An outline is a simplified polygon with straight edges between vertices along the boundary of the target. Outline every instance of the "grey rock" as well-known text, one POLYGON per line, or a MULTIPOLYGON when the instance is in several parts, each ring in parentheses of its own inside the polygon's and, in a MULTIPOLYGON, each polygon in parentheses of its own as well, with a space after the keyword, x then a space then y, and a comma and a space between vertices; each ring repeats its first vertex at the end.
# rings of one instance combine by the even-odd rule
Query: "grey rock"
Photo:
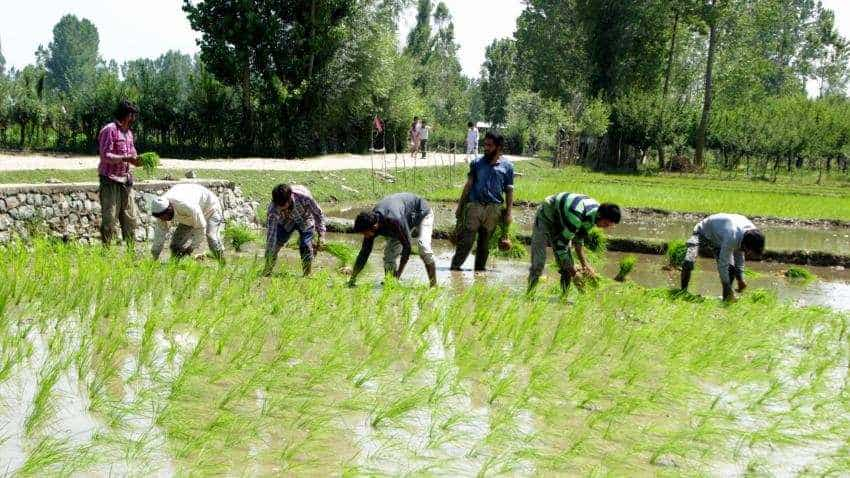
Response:
POLYGON ((20 204, 20 200, 15 196, 10 196, 5 199, 6 210, 11 210, 19 206, 20 204))
POLYGON ((6 231, 0 231, 0 243, 7 243, 11 240, 11 236, 10 232, 6 231))
POLYGON ((61 184, 64 182, 56 178, 50 178, 45 181, 45 182, 49 184, 61 184))
POLYGON ((660 455, 653 460, 652 464, 659 467, 674 468, 678 468, 679 466, 674 457, 670 455, 660 455))
POLYGON ((35 216, 35 210, 33 206, 27 205, 23 205, 10 211, 11 217, 17 220, 29 220, 35 216))
POLYGON ((189 179, 193 179, 197 178, 197 172, 194 170, 189 170, 185 173, 185 177, 189 179))

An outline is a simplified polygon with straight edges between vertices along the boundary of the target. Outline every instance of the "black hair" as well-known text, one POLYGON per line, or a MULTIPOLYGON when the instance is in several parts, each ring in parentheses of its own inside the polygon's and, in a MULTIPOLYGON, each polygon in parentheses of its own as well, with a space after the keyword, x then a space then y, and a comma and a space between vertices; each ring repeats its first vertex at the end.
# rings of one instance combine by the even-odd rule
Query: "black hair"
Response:
POLYGON ((292 198, 292 192, 291 187, 287 184, 280 184, 275 186, 272 192, 272 201, 275 205, 280 207, 284 206, 290 202, 292 198))
POLYGON ((485 136, 485 140, 489 138, 493 142, 496 147, 503 148, 505 142, 504 138, 500 133, 493 131, 488 131, 485 136))
POLYGON ((379 218, 378 214, 373 211, 364 212, 359 213, 356 218, 354 224, 354 233, 361 233, 366 231, 372 228, 379 222, 379 218))
POLYGON ((744 232, 742 240, 742 247, 748 250, 761 254, 765 248, 765 236, 759 229, 752 229, 744 232))
POLYGON ((619 224, 621 220, 621 210, 619 206, 615 204, 609 203, 602 203, 599 207, 597 219, 605 219, 610 221, 615 224, 619 224))
POLYGON ((138 114, 139 110, 137 106, 132 102, 125 99, 120 102, 116 108, 114 116, 116 120, 123 121, 128 115, 133 114, 138 114))
POLYGON ((470 121, 469 123, 468 121, 468 127, 471 128, 474 126, 474 123, 470 121))

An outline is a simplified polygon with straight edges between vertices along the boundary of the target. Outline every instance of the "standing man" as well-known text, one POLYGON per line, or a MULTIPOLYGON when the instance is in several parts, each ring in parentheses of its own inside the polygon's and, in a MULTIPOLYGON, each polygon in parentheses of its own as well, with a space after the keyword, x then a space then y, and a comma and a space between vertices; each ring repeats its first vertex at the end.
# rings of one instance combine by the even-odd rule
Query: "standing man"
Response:
POLYGON ((130 166, 139 166, 133 133, 130 128, 135 121, 139 110, 132 102, 124 100, 119 103, 115 113, 115 120, 102 127, 98 137, 100 162, 98 166, 99 184, 99 197, 102 213, 100 229, 103 244, 108 245, 116 241, 119 223, 123 242, 129 247, 135 246, 135 229, 137 221, 137 211, 133 189, 133 177, 130 166))
POLYGON ((621 211, 618 205, 608 203, 600 204, 594 199, 584 195, 563 192, 546 198, 538 209, 535 219, 531 245, 531 264, 528 281, 528 293, 532 292, 537 284, 546 262, 546 246, 552 246, 559 269, 562 294, 566 294, 572 280, 577 274, 570 248, 572 243, 583 271, 591 277, 596 277, 596 273, 588 263, 583 252, 584 240, 594 226, 607 228, 621 221, 621 211))
POLYGON ((431 127, 429 126, 427 121, 423 119, 422 122, 422 126, 420 130, 421 146, 421 158, 425 160, 427 153, 427 146, 431 127))
POLYGON ((279 184, 272 190, 272 200, 268 207, 268 211, 265 276, 270 275, 274 268, 279 250, 286 244, 293 232, 298 231, 299 235, 299 249, 301 257, 303 275, 307 276, 311 273, 312 261, 320 247, 326 232, 326 227, 322 209, 305 186, 279 184))
POLYGON ((705 246, 713 250, 716 260, 723 293, 723 299, 727 301, 734 300, 735 296, 732 288, 734 279, 738 281, 738 293, 743 292, 747 287, 744 277, 745 255, 757 259, 763 254, 765 247, 765 236, 749 219, 741 215, 721 213, 709 216, 695 226, 692 237, 687 241, 687 253, 682 267, 681 284, 681 290, 687 290, 700 246, 705 246))
POLYGON ((514 171, 512 163, 501 157, 505 139, 498 133, 488 132, 484 141, 485 155, 471 163, 468 178, 460 198, 456 214, 459 235, 455 254, 451 263, 451 270, 459 270, 468 257, 477 234, 477 247, 475 255, 475 271, 485 271, 489 252, 489 244, 490 238, 501 220, 507 229, 512 221, 511 210, 513 203, 514 171))
POLYGON ((396 278, 400 278, 412 252, 412 240, 416 238, 420 256, 425 266, 431 287, 437 286, 436 269, 431 244, 431 238, 434 226, 434 213, 424 199, 409 193, 397 193, 384 198, 369 212, 361 212, 355 220, 354 231, 363 235, 364 239, 355 263, 349 284, 353 286, 358 275, 365 266, 373 248, 375 237, 382 236, 387 238, 384 254, 384 267, 387 274, 392 273, 396 278))
POLYGON ((151 252, 154 259, 159 258, 172 221, 178 224, 171 239, 170 248, 173 256, 179 258, 189 255, 200 246, 205 235, 211 253, 216 259, 223 260, 223 247, 220 234, 223 223, 223 211, 220 201, 213 192, 199 184, 186 183, 175 185, 164 194, 152 200, 151 213, 157 220, 154 229, 154 237, 151 252))
POLYGON ((477 156, 479 137, 479 132, 474 123, 470 121, 468 124, 468 132, 466 142, 466 159, 467 163, 475 159, 476 154, 477 156))

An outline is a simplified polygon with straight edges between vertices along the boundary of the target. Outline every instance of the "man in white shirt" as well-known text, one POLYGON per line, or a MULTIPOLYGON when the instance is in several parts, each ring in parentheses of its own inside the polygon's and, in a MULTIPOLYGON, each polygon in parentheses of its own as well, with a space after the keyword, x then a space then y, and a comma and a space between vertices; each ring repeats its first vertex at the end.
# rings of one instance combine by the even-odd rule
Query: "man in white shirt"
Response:
POLYGON ((200 246, 205 235, 210 252, 220 261, 224 252, 220 234, 223 223, 223 210, 220 202, 214 193, 199 184, 186 183, 176 185, 161 196, 154 198, 151 205, 151 213, 157 220, 154 229, 154 237, 151 251, 154 259, 158 259, 162 250, 166 236, 173 220, 177 225, 169 245, 174 257, 181 257, 189 255, 200 246))
POLYGON ((426 158, 427 150, 427 145, 431 128, 427 121, 423 119, 422 121, 422 125, 420 129, 420 136, 421 142, 420 146, 421 150, 421 158, 424 159, 426 158))
POLYGON ((466 141, 466 145, 467 163, 474 159, 477 155, 479 138, 479 133, 473 122, 468 122, 468 133, 466 141))

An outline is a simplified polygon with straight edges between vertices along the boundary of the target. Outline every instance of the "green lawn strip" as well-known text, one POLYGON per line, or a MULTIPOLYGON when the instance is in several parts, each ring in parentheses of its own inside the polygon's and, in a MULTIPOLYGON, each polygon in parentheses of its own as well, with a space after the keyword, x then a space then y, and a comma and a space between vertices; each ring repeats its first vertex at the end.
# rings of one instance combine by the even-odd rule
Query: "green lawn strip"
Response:
MULTIPOLYGON (((574 191, 589 194, 602 201, 616 202, 625 207, 664 209, 670 211, 707 213, 720 212, 736 212, 749 215, 805 219, 850 220, 850 193, 844 186, 843 176, 834 177, 822 185, 816 185, 811 175, 781 176, 776 183, 740 178, 709 176, 676 176, 666 174, 655 176, 594 173, 578 167, 553 169, 545 161, 517 162, 516 169, 522 176, 516 179, 516 201, 538 202, 547 196, 562 191, 574 191)), ((415 170, 388 170, 389 176, 377 178, 368 170, 314 172, 197 170, 200 178, 230 179, 239 185, 247 196, 264 202, 275 184, 282 182, 293 182, 307 185, 322 203, 373 200, 391 192, 412 191, 434 200, 456 200, 465 179, 466 165, 452 167, 422 168, 415 170)), ((95 180, 90 171, 20 171, 16 172, 0 172, 0 183, 19 182, 42 182, 49 178, 71 181, 95 180)), ((184 171, 160 171, 156 172, 158 178, 168 175, 179 178, 184 171)), ((143 170, 136 173, 140 181, 149 178, 143 170)))

